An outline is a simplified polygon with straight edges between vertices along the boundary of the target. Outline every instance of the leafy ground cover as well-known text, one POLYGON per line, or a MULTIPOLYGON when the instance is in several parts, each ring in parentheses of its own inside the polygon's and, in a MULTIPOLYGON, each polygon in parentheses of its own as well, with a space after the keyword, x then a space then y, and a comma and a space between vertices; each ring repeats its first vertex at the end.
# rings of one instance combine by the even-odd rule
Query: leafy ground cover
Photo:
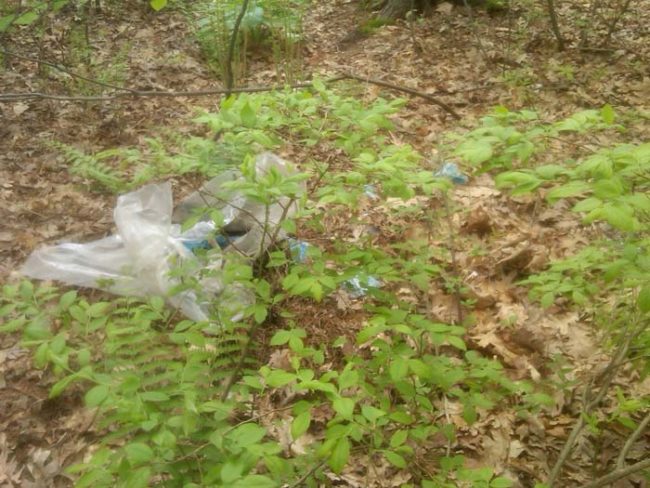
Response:
MULTIPOLYGON (((556 53, 544 19, 525 11, 493 16, 444 3, 421 20, 385 25, 355 35, 368 14, 355 4, 336 2, 315 5, 304 19, 303 69, 322 80, 343 70, 436 94, 464 116, 460 125, 437 106, 415 98, 394 100, 395 93, 375 85, 316 83, 308 90, 242 95, 224 102, 218 98, 141 98, 87 103, 47 100, 3 102, 2 207, 3 299, 0 464, 8 486, 67 486, 80 477, 79 485, 278 486, 532 486, 548 479, 576 421, 587 423, 555 486, 582 486, 613 470, 622 448, 631 464, 643 461, 648 439, 641 435, 626 452, 622 445, 647 413, 647 268, 647 47, 643 42, 645 8, 641 1, 615 38, 613 51, 556 53), (252 288, 259 297, 247 327, 231 325, 227 335, 206 336, 197 325, 180 320, 157 299, 142 303, 90 292, 21 283, 15 271, 35 246, 60 239, 85 241, 110 232, 115 194, 152 179, 172 179, 179 199, 216 171, 213 162, 234 163, 267 148, 294 162, 308 178, 308 191, 291 233, 310 244, 307 259, 299 263, 280 250, 270 256, 267 271, 251 275, 234 265, 231 280, 252 288), (606 382, 589 383, 636 330, 632 353, 606 382), (471 178, 467 185, 454 186, 434 173, 451 159, 471 178), (382 285, 357 298, 344 289, 347 279, 377 277, 382 285), (584 409, 600 393, 599 409, 584 409)), ((52 16, 49 30, 37 37, 25 26, 12 33, 5 47, 64 61, 76 72, 141 89, 201 90, 219 84, 184 9, 108 8, 85 20, 92 27, 88 46, 71 10, 52 16)), ((4 55, 10 66, 1 74, 12 91, 100 94, 103 89, 24 59, 4 55)), ((250 49, 244 79, 252 85, 274 83, 283 75, 269 51, 250 49)), ((252 192, 273 199, 273 185, 250 181, 252 192)), ((641 471, 622 482, 634 487, 644 482, 641 471)))

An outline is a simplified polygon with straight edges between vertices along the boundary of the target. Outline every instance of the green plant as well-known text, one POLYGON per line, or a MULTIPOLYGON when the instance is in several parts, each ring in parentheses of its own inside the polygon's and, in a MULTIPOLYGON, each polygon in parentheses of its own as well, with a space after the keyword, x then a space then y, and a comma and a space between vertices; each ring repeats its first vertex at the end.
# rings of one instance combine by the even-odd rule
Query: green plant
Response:
MULTIPOLYGON (((72 469, 80 474, 79 486, 126 484, 144 486, 155 478, 161 485, 280 486, 310 474, 318 480, 325 468, 340 473, 359 449, 373 459, 384 459, 396 470, 411 470, 424 485, 430 476, 416 468, 427 440, 439 435, 452 445, 456 427, 438 414, 440 405, 457 405, 468 424, 506 399, 515 400, 532 392, 528 384, 508 380, 500 364, 466 348, 464 325, 437 322, 417 307, 418 300, 402 300, 394 290, 412 288, 414 296, 424 297, 432 280, 452 280, 431 243, 396 242, 386 250, 378 249, 369 238, 353 242, 339 241, 330 249, 309 248, 306 260, 298 262, 273 246, 267 258, 252 266, 228 259, 225 284, 250 290, 257 299, 245 307, 245 320, 232 324, 217 303, 211 312, 212 326, 181 320, 157 297, 143 302, 125 298, 91 304, 73 291, 62 294, 51 287, 35 287, 29 283, 5 287, 0 313, 9 320, 1 332, 22 331, 24 344, 34 349, 35 365, 50 368, 60 379, 51 389, 54 396, 69 388, 84 388, 87 407, 97 409, 97 428, 102 434, 101 446, 89 461, 72 469), (324 301, 353 278, 365 283, 372 276, 381 284, 367 289, 366 324, 355 335, 321 347, 311 345, 290 303, 295 299, 324 301), (287 407, 291 439, 305 441, 301 454, 290 454, 268 428, 255 400, 284 391, 293 399, 287 407), (286 354, 286 366, 256 363, 255 330, 271 317, 282 322, 268 346, 286 354), (332 348, 346 352, 336 367, 326 363, 332 348), (317 420, 316 411, 327 412, 325 420, 317 420)), ((415 198, 449 190, 449 183, 436 177, 413 147, 388 143, 389 118, 403 102, 378 99, 369 105, 332 91, 316 80, 314 90, 237 96, 225 99, 219 112, 202 114, 196 120, 222 136, 191 139, 172 153, 156 138, 145 149, 108 151, 88 156, 62 146, 72 159, 74 172, 116 191, 159 174, 190 171, 219 172, 224 166, 214 160, 219 155, 226 162, 249 161, 240 167, 246 179, 237 189, 267 205, 282 195, 296 194, 295 181, 275 175, 257 179, 249 157, 262 148, 275 149, 287 138, 323 151, 340 151, 347 165, 336 168, 318 161, 302 164, 316 183, 295 222, 284 225, 287 231, 323 225, 321 207, 352 214, 363 224, 356 202, 366 197, 363 186, 371 184, 380 199, 399 199, 404 205, 386 207, 393 217, 414 222, 423 217, 415 198)), ((441 486, 452 486, 457 478, 479 486, 508 486, 490 470, 462 470, 462 456, 451 462, 443 449, 427 453, 439 461, 441 486)), ((178 291, 197 288, 197 280, 181 268, 175 274, 178 291)), ((442 216, 432 213, 425 216, 433 226, 442 216)), ((210 259, 210 251, 196 259, 210 259)))
MULTIPOLYGON (((530 286, 530 295, 547 307, 559 302, 555 299, 561 296, 591 315, 602 328, 604 341, 611 349, 611 360, 601 375, 590 379, 583 392, 582 411, 549 477, 548 486, 554 486, 580 432, 587 426, 592 436, 600 436, 605 419, 597 409, 604 401, 614 377, 627 361, 632 361, 643 379, 649 374, 650 302, 650 177, 650 144, 646 142, 618 143, 597 147, 575 143, 571 135, 595 131, 622 132, 623 128, 615 124, 616 114, 607 104, 601 111, 587 110, 555 123, 540 123, 532 113, 513 113, 500 109, 497 117, 484 119, 484 126, 471 132, 458 147, 457 154, 485 169, 507 170, 496 177, 497 186, 510 189, 515 194, 540 192, 550 204, 566 199, 585 225, 597 226, 603 238, 586 245, 575 254, 552 263, 547 270, 528 277, 520 282, 530 286), (574 145, 573 156, 560 163, 554 153, 540 154, 539 149, 547 146, 550 141, 574 145)), ((615 475, 624 468, 626 454, 648 423, 648 416, 637 425, 626 412, 640 413, 649 400, 645 397, 628 399, 618 392, 609 421, 618 421, 627 427, 631 432, 617 461, 615 475)), ((646 464, 638 464, 635 469, 643 470, 646 464)))
MULTIPOLYGON (((302 19, 307 4, 306 0, 257 0, 248 5, 238 29, 233 62, 235 79, 243 77, 247 70, 247 58, 250 51, 257 50, 270 46, 279 76, 284 75, 284 83, 291 83, 300 77, 302 33, 302 19)), ((236 20, 242 8, 242 0, 229 0, 224 2, 203 2, 189 10, 189 14, 196 24, 196 36, 207 58, 217 72, 225 79, 231 39, 236 20)))
MULTIPOLYGON (((85 388, 87 405, 97 410, 103 446, 89 462, 74 468, 81 474, 80 483, 110 486, 117 482, 143 486, 154 479, 162 485, 279 486, 306 479, 321 480, 325 469, 341 474, 360 451, 372 462, 388 463, 395 470, 408 470, 414 482, 426 486, 509 486, 509 481, 488 468, 466 469, 462 456, 450 456, 458 428, 439 412, 453 405, 469 425, 509 401, 523 415, 545 409, 553 402, 543 389, 509 379, 498 362, 467 348, 465 323, 443 323, 431 318, 424 304, 432 283, 442 283, 453 295, 461 286, 450 252, 440 252, 432 242, 450 210, 424 210, 422 202, 435 195, 443 199, 451 184, 436 176, 414 147, 389 143, 390 118, 403 102, 378 99, 369 104, 330 90, 316 79, 314 88, 225 98, 218 113, 203 113, 195 119, 210 131, 205 138, 166 138, 173 151, 160 139, 151 139, 143 149, 122 149, 89 156, 70 151, 76 173, 114 190, 141 183, 157 175, 193 171, 212 175, 237 162, 245 178, 236 188, 265 206, 286 195, 297 198, 297 180, 276 174, 256 177, 251 157, 261 149, 276 149, 287 143, 304 145, 324 154, 338 152, 337 161, 304 161, 300 169, 313 178, 295 221, 284 223, 285 232, 323 232, 332 216, 342 216, 360 226, 372 224, 358 206, 368 195, 368 185, 385 213, 386 231, 399 238, 380 248, 370 234, 353 239, 338 238, 325 248, 310 246, 302 259, 275 245, 255 264, 228 259, 224 277, 231 290, 247 289, 256 300, 244 304, 244 320, 233 324, 219 301, 211 308, 211 326, 178 319, 157 297, 143 302, 126 299, 91 304, 75 293, 24 284, 5 288, 0 314, 8 319, 1 332, 21 331, 39 367, 49 366, 60 379, 53 387, 53 395, 70 388, 85 388), (366 285, 362 327, 330 344, 312 344, 296 302, 330 301, 353 280, 366 285), (277 395, 290 399, 282 411, 291 439, 283 441, 257 400, 277 395), (412 241, 399 237, 410 223, 425 226, 428 234, 412 241), (276 327, 265 349, 254 347, 260 325, 276 327), (423 456, 436 461, 436 473, 421 471, 418 461, 423 456), (443 448, 425 448, 434 437, 447 443, 443 448), (266 361, 272 352, 284 358, 281 364, 266 361)), ((525 282, 546 305, 561 295, 586 305, 594 302, 605 288, 594 289, 593 283, 607 283, 624 304, 638 303, 633 322, 641 325, 649 310, 646 225, 647 145, 623 145, 591 151, 581 147, 566 164, 550 164, 547 149, 553 142, 595 130, 619 132, 611 108, 581 112, 559 122, 542 122, 533 111, 510 112, 501 107, 482 121, 483 126, 455 138, 455 154, 482 170, 499 170, 498 185, 522 193, 542 190, 550 201, 563 198, 577 199, 576 212, 594 212, 588 219, 605 220, 623 234, 589 248, 525 282)), ((626 426, 644 405, 619 395, 620 405, 610 418, 626 426)), ((176 292, 190 289, 201 293, 192 270, 178 269, 176 292)), ((649 335, 641 331, 633 349, 642 364, 649 335)), ((199 270, 212 251, 197 253, 199 270)), ((600 423, 592 412, 585 412, 595 430, 600 423)))

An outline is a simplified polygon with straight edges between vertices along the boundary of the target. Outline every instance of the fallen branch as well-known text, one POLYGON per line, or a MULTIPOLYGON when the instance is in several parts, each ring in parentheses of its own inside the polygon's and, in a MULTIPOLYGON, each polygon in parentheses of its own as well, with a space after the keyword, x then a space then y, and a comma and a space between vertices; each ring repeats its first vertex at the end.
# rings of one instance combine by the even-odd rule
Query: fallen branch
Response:
POLYGON ((610 484, 637 472, 650 468, 650 458, 624 468, 618 469, 582 487, 583 488, 599 488, 610 484))
POLYGON ((643 433, 650 422, 650 411, 646 416, 640 423, 635 430, 630 436, 625 443, 624 447, 621 451, 616 464, 617 469, 622 469, 624 465, 626 456, 636 441, 641 435, 643 433))
MULTIPOLYGON (((45 99, 63 101, 79 101, 83 102, 110 101, 125 98, 148 97, 192 97, 216 95, 229 95, 233 93, 252 93, 279 90, 287 87, 293 89, 308 88, 314 85, 310 82, 298 83, 286 86, 274 85, 234 88, 227 86, 232 83, 227 81, 226 88, 190 91, 161 91, 139 90, 100 82, 72 72, 53 63, 11 52, 6 50, 1 50, 4 54, 26 60, 47 65, 68 74, 73 77, 108 88, 118 90, 118 92, 111 95, 89 96, 72 96, 56 94, 49 94, 40 92, 8 93, 0 94, 0 102, 8 102, 38 99, 45 99)), ((339 75, 325 80, 325 83, 333 83, 347 79, 351 79, 395 90, 428 100, 441 108, 458 120, 460 116, 454 109, 431 94, 419 91, 375 78, 359 76, 349 72, 344 72, 339 75)), ((470 91, 470 89, 459 91, 470 91)))
POLYGON ((127 91, 133 93, 137 93, 137 90, 126 87, 119 86, 89 78, 71 71, 55 63, 38 58, 29 57, 15 52, 4 49, 0 51, 8 57, 12 57, 37 63, 40 65, 45 65, 67 74, 74 78, 80 79, 92 84, 122 91, 127 91))
POLYGON ((458 120, 462 118, 460 116, 453 108, 429 94, 405 87, 374 78, 357 76, 349 72, 344 72, 343 74, 346 78, 372 84, 399 91, 428 100, 441 108, 458 120))

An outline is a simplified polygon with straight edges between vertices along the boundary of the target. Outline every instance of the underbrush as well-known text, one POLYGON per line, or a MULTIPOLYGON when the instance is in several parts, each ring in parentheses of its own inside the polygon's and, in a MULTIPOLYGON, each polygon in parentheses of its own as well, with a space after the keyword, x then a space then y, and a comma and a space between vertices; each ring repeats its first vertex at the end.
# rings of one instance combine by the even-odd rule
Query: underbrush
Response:
MULTIPOLYGON (((356 474, 367 481, 379 470, 386 476, 404 475, 404 486, 443 487, 508 487, 514 481, 489 467, 467 467, 457 439, 460 421, 452 419, 451 410, 469 427, 496 412, 514 408, 523 417, 543 413, 555 403, 547 393, 553 383, 512 380, 500 362, 468 347, 465 337, 472 323, 471 302, 457 303, 464 310, 452 324, 437 320, 429 304, 430 283, 443 281, 458 301, 464 288, 454 264, 453 249, 439 249, 435 243, 457 230, 449 225, 451 181, 435 174, 442 161, 428 161, 411 146, 390 142, 391 119, 403 102, 378 99, 368 104, 328 89, 316 80, 314 89, 229 97, 217 113, 203 113, 195 120, 209 129, 207 137, 151 139, 145 149, 123 148, 89 156, 64 146, 73 173, 113 191, 123 191, 162 176, 196 171, 209 177, 244 161, 242 192, 269 207, 285 195, 289 177, 260 178, 246 166, 257 152, 303 146, 315 157, 299 165, 310 187, 298 200, 302 210, 284 227, 291 235, 306 236, 334 232, 331 246, 306 245, 302 256, 276 242, 255 266, 229 258, 223 273, 225 288, 250 290, 256 300, 245 307, 243 320, 233 321, 216 309, 207 324, 183 320, 158 297, 140 301, 128 297, 91 304, 75 292, 27 282, 4 286, 1 311, 3 333, 20 331, 37 368, 49 368, 61 379, 51 387, 53 398, 75 385, 84 389, 87 408, 95 409, 98 440, 85 461, 68 470, 78 476, 77 486, 219 486, 238 487, 315 486, 356 474), (311 344, 299 310, 287 306, 296 296, 333 308, 337 302, 361 301, 364 320, 356 330, 323 344, 311 344), (379 209, 387 222, 398 222, 403 230, 378 247, 376 223, 369 218, 369 209, 379 209), (354 235, 336 234, 331 221, 339 219, 361 230, 354 235), (405 238, 407 226, 425 221, 429 235, 405 238), (258 343, 261 327, 275 330, 268 343, 258 343), (445 202, 441 210, 430 204, 433 200, 445 202)), ((549 201, 570 200, 576 213, 585 214, 585 225, 599 225, 609 238, 591 244, 575 255, 521 281, 545 307, 567 298, 600 321, 605 343, 613 349, 612 375, 631 360, 643 379, 648 372, 650 294, 648 236, 650 144, 615 142, 601 148, 582 142, 587 134, 600 133, 617 142, 626 135, 610 106, 598 111, 584 111, 559 122, 543 122, 534 112, 497 109, 474 130, 453 136, 440 152, 462 159, 470 171, 498 173, 497 184, 518 194, 537 192, 549 201)), ((595 437, 602 422, 614 420, 633 433, 649 398, 628 399, 621 393, 616 418, 601 419, 591 398, 580 415, 595 437)), ((180 275, 183 287, 201 293, 194 279, 180 275)), ((213 260, 215 250, 196 254, 199 264, 213 260)), ((609 383, 592 382, 590 387, 607 390, 609 383)))

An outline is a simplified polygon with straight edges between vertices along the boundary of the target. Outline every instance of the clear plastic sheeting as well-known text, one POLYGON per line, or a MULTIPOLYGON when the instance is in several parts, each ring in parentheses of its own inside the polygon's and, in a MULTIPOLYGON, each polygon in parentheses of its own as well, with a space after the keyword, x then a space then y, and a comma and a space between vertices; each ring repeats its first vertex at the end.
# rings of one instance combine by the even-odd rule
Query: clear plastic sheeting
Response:
MULTIPOLYGON (((219 278, 219 270, 223 268, 225 256, 233 250, 253 260, 273 242, 270 236, 276 236, 276 241, 286 237, 279 227, 283 218, 290 218, 295 212, 297 203, 288 196, 284 196, 268 207, 232 189, 223 188, 224 182, 241 180, 242 176, 231 170, 211 180, 198 191, 183 200, 174 212, 171 183, 145 185, 139 190, 119 196, 113 213, 117 231, 114 235, 88 243, 65 243, 41 248, 32 253, 21 269, 22 274, 30 278, 55 280, 72 285, 101 289, 116 294, 135 297, 164 296, 170 305, 180 310, 186 317, 198 321, 207 321, 212 300, 234 320, 240 319, 243 308, 251 303, 252 297, 241 287, 226 291, 219 278), (207 217, 183 233, 179 224, 199 209, 206 207, 218 208, 224 216, 225 225, 220 231, 224 246, 216 246, 210 250, 205 276, 197 270, 202 297, 200 302, 195 291, 189 290, 170 296, 169 291, 180 282, 169 274, 173 267, 197 263, 197 258, 192 251, 197 245, 215 237, 216 227, 207 217)), ((266 153, 257 156, 256 171, 259 177, 274 168, 287 177, 296 171, 286 162, 274 154, 266 153)))

